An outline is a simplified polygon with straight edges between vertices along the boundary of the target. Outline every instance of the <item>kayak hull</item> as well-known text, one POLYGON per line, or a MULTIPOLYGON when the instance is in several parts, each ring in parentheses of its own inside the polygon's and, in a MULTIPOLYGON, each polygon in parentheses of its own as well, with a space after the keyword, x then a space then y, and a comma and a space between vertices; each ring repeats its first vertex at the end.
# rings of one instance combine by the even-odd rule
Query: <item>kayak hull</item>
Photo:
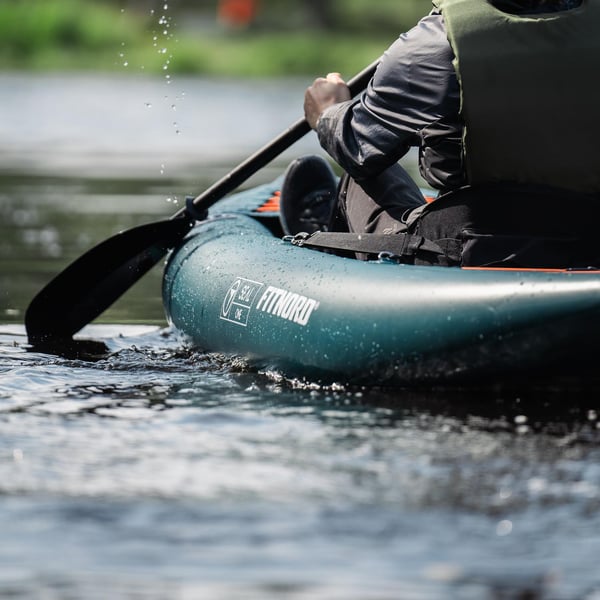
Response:
POLYGON ((245 210, 218 215, 198 225, 169 258, 164 274, 163 297, 168 320, 202 349, 241 356, 258 369, 278 371, 289 377, 374 385, 481 380, 491 375, 502 378, 526 374, 577 370, 595 353, 600 325, 600 275, 596 272, 564 272, 481 270, 400 265, 386 259, 364 262, 298 247, 273 235, 270 229, 245 210))

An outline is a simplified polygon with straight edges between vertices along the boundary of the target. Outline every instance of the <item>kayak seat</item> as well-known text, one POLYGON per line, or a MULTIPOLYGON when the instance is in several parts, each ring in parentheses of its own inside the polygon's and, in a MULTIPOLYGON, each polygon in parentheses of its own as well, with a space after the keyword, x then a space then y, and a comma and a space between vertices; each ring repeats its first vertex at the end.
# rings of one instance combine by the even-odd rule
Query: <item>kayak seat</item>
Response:
POLYGON ((280 219, 285 235, 295 235, 301 232, 310 233, 320 230, 327 230, 336 196, 337 186, 337 179, 333 171, 324 158, 314 155, 310 155, 296 159, 290 163, 285 172, 280 201, 280 219))

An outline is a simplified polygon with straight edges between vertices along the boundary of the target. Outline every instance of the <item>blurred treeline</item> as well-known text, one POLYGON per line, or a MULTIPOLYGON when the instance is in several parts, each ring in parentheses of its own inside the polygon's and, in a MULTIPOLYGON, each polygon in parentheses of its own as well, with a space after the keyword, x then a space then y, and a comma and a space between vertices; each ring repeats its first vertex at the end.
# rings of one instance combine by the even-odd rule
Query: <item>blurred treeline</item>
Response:
POLYGON ((190 73, 230 76, 312 74, 334 69, 350 75, 380 55, 399 34, 413 26, 431 7, 431 0, 240 0, 253 6, 253 16, 243 23, 224 19, 226 0, 0 0, 0 69, 66 70, 71 69, 124 70, 137 73, 190 73))

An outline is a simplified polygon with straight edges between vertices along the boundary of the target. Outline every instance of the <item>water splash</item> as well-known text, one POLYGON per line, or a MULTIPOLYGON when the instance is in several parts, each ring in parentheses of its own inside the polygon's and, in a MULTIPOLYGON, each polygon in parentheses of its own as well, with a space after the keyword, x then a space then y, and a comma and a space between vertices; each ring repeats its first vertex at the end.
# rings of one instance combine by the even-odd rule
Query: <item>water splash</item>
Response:
MULTIPOLYGON (((129 61, 127 60, 124 48, 125 48, 126 44, 127 43, 123 42, 122 41, 121 46, 123 50, 118 54, 121 64, 124 68, 129 66, 129 61)), ((124 10, 120 11, 124 13, 124 10)))
MULTIPOLYGON (((169 13, 170 4, 164 3, 161 10, 150 9, 150 13, 154 26, 151 31, 151 44, 162 61, 159 66, 165 86, 170 86, 174 83, 171 71, 173 58, 171 47, 174 37, 174 25, 173 18, 169 13)), ((174 97, 170 94, 165 94, 161 100, 153 99, 148 99, 143 103, 146 109, 155 108, 153 119, 164 119, 164 110, 168 109, 171 113, 177 111, 178 105, 185 98, 185 92, 181 92, 174 97)), ((119 56, 120 64, 126 68, 130 63, 126 54, 123 42, 119 56)), ((171 129, 176 136, 181 136, 182 128, 180 121, 175 122, 171 121, 171 129)), ((165 175, 165 165, 161 164, 159 171, 160 176, 165 175)))

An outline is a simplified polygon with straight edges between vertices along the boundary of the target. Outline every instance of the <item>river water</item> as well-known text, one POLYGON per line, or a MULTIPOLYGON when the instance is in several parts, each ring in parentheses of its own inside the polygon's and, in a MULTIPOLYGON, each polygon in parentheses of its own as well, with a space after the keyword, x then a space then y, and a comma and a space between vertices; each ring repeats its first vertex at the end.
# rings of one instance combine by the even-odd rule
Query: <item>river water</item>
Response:
MULTIPOLYGON (((160 299, 160 267, 151 273, 84 333, 107 344, 111 353, 91 362, 28 351, 22 323, 25 307, 38 288, 83 251, 119 230, 173 213, 186 194, 196 194, 298 118, 304 81, 248 82, 145 78, 0 74, 0 540, 0 598, 87 599, 431 599, 532 598, 597 600, 600 596, 600 443, 597 389, 571 384, 567 387, 458 390, 381 390, 338 385, 326 388, 284 380, 275 373, 253 373, 240 362, 194 349, 165 325, 160 299)), ((318 150, 311 136, 254 179, 258 183, 276 177, 290 157, 318 150)))

